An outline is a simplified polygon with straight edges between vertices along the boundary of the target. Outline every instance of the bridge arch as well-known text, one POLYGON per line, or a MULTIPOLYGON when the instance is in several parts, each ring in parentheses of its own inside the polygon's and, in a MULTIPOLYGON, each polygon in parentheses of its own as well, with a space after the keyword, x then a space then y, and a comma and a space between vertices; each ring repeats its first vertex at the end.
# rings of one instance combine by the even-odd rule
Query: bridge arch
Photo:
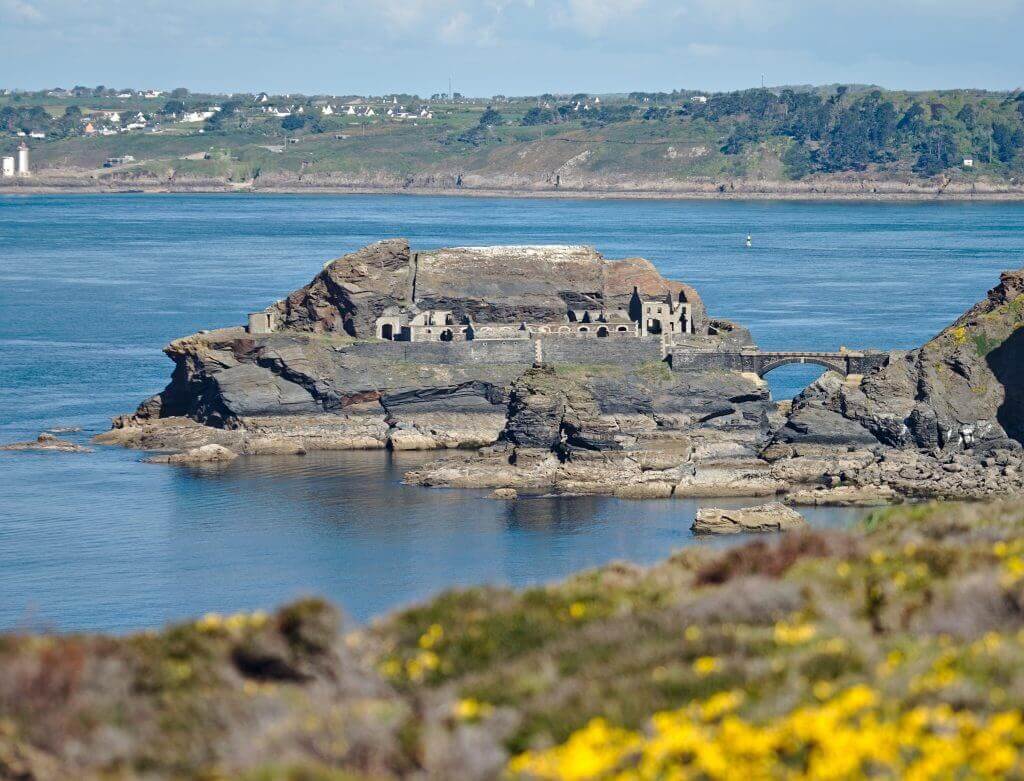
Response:
POLYGON ((797 364, 811 364, 823 367, 827 370, 832 370, 844 375, 848 372, 846 362, 819 356, 803 355, 791 355, 789 356, 778 356, 766 357, 761 363, 757 373, 759 377, 763 378, 770 372, 782 366, 797 364))

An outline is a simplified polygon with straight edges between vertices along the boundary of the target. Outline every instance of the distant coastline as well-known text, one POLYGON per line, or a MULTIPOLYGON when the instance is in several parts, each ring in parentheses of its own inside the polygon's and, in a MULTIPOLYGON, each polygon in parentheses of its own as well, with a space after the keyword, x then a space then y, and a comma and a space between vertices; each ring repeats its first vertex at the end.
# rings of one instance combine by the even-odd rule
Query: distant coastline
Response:
POLYGON ((358 184, 344 185, 292 182, 252 186, 210 181, 190 182, 119 182, 115 183, 51 181, 38 177, 30 181, 22 180, 14 184, 0 184, 0 195, 111 194, 215 194, 242 193, 250 194, 401 195, 421 195, 502 198, 616 200, 764 200, 862 202, 917 202, 921 201, 992 202, 1024 202, 1024 188, 961 189, 926 187, 898 182, 877 182, 872 188, 851 186, 845 182, 830 186, 794 188, 791 183, 737 183, 731 188, 696 186, 689 188, 576 188, 446 187, 358 184))

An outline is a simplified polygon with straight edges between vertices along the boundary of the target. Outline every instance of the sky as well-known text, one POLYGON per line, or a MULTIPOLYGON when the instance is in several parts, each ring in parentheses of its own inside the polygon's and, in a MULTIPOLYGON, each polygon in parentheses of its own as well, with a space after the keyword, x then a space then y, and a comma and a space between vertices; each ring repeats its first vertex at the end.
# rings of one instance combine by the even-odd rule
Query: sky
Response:
POLYGON ((85 0, 0 0, 0 86, 27 89, 76 85, 168 89, 182 85, 196 91, 331 94, 443 93, 452 77, 455 91, 474 96, 578 92, 602 93, 683 89, 728 90, 761 85, 865 83, 904 89, 971 87, 1011 90, 1024 84, 1024 0, 565 0, 85 0))

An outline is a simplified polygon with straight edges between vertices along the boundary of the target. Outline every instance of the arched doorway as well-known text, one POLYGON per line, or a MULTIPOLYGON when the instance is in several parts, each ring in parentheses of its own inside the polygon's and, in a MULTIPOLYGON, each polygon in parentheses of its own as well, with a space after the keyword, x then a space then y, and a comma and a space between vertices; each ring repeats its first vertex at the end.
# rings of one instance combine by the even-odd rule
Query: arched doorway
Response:
POLYGON ((453 333, 451 329, 444 329, 440 334, 439 339, 443 342, 451 342, 453 339, 453 333))
POLYGON ((392 324, 389 323, 382 325, 381 330, 380 338, 386 340, 394 340, 394 328, 392 324))
POLYGON ((657 335, 662 333, 662 324, 660 319, 652 318, 653 319, 648 319, 646 328, 647 334, 657 335))
POLYGON ((597 337, 602 338, 607 337, 609 333, 606 327, 603 326, 598 328, 597 333, 597 337))

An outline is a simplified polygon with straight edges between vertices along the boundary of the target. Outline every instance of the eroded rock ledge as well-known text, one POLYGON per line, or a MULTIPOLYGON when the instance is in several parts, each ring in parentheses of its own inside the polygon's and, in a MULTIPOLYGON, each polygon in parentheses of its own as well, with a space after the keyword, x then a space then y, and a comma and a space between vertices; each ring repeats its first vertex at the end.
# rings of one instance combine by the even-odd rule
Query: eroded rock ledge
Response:
POLYGON ((403 239, 380 242, 327 264, 312 282, 253 317, 249 326, 197 333, 171 343, 165 351, 176 365, 169 385, 97 440, 152 450, 187 451, 214 443, 242 455, 370 448, 463 450, 408 473, 407 481, 418 485, 610 494, 631 498, 709 496, 786 496, 793 503, 880 503, 908 497, 980 497, 1021 490, 1024 402, 1020 326, 1024 320, 1024 272, 1008 272, 988 297, 918 351, 891 354, 864 377, 827 373, 781 413, 758 376, 737 371, 673 368, 666 356, 676 351, 736 351, 754 347, 745 328, 709 317, 695 289, 662 278, 645 259, 610 261, 586 247, 501 247, 414 251, 403 239))

